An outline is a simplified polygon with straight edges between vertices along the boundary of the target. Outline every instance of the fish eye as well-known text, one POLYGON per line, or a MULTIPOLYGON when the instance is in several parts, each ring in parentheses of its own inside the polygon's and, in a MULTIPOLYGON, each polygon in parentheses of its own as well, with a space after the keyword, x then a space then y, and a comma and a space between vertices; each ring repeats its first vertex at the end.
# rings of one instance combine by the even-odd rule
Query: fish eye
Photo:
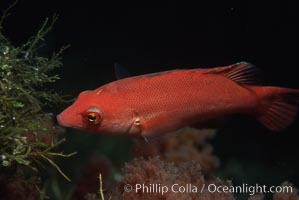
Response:
POLYGON ((96 107, 92 107, 90 108, 86 111, 86 115, 85 115, 87 119, 88 122, 94 124, 98 124, 102 119, 102 114, 101 110, 96 107))
POLYGON ((88 117, 88 121, 91 122, 95 122, 97 118, 97 113, 90 113, 86 116, 88 117))

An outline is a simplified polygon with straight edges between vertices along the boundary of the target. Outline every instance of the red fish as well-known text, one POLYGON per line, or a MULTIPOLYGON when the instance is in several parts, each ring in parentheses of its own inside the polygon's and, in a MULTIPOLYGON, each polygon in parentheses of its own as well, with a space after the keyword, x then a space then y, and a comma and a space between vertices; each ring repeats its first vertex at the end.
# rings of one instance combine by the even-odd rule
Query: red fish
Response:
POLYGON ((257 68, 248 63, 242 62, 230 66, 206 69, 176 70, 144 75, 122 79, 112 82, 92 91, 83 91, 73 105, 69 107, 57 116, 58 122, 63 126, 81 129, 98 133, 105 133, 117 135, 138 136, 146 137, 155 134, 160 134, 196 124, 205 124, 205 122, 227 115, 240 113, 252 115, 268 128, 273 131, 279 131, 291 124, 296 117, 299 101, 299 90, 286 88, 256 85, 256 76, 257 68))

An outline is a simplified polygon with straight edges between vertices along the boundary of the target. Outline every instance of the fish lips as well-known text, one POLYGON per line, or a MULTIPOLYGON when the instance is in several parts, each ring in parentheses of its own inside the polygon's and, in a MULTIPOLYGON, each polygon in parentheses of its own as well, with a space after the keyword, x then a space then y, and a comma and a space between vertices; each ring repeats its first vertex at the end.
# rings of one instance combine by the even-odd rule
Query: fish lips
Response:
POLYGON ((62 126, 66 126, 67 125, 63 120, 61 114, 60 114, 56 116, 56 118, 58 122, 58 124, 62 126))
POLYGON ((57 114, 56 118, 58 122, 59 125, 64 127, 73 128, 81 130, 84 130, 84 128, 80 126, 77 126, 73 124, 71 124, 65 121, 65 120, 62 113, 58 115, 57 114))
POLYGON ((60 114, 56 116, 56 118, 58 122, 59 125, 65 127, 72 127, 72 125, 67 123, 63 118, 62 114, 60 114))

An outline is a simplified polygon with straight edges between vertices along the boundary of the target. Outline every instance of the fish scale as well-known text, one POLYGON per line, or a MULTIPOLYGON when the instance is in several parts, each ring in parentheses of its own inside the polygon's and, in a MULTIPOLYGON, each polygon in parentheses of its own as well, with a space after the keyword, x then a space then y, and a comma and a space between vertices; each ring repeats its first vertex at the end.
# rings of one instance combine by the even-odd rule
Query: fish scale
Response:
POLYGON ((229 66, 206 69, 176 70, 143 75, 123 79, 112 82, 102 86, 92 91, 86 91, 82 92, 74 103, 57 116, 58 122, 63 126, 71 127, 102 134, 123 135, 142 137, 146 137, 157 134, 162 134, 195 124, 200 124, 205 128, 205 122, 219 118, 227 115, 236 114, 245 114, 250 115, 256 118, 269 129, 273 131, 279 131, 291 124, 294 120, 297 114, 299 99, 299 90, 277 87, 258 85, 257 74, 258 70, 252 65, 245 62, 240 62, 229 66))
MULTIPOLYGON (((118 92, 118 96, 125 96, 125 104, 134 109, 146 124, 149 120, 156 120, 164 124, 163 129, 167 123, 170 128, 178 126, 185 126, 191 123, 196 123, 198 117, 206 120, 223 115, 224 113, 233 112, 234 109, 240 111, 249 109, 255 104, 252 102, 257 101, 256 97, 251 91, 224 77, 219 75, 207 75, 204 79, 194 72, 191 73, 187 70, 181 70, 178 75, 169 73, 163 76, 157 76, 149 78, 145 81, 142 79, 135 80, 131 82, 126 82, 126 87, 122 87, 118 92), (178 116, 180 116, 180 120, 167 120, 178 116), (146 91, 137 94, 136 91, 146 91), (172 122, 176 124, 168 124, 172 122)), ((155 127, 146 127, 151 129, 155 129, 155 127)), ((118 84, 124 84, 121 80, 118 84)))

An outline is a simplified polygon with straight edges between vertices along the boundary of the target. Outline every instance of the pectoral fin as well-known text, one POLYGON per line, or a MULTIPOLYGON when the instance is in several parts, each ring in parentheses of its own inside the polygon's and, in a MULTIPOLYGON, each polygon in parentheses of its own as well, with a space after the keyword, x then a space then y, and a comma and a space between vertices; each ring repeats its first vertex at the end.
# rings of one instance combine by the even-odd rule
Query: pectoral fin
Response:
POLYGON ((141 132, 142 137, 149 137, 158 135, 163 134, 168 132, 177 130, 180 126, 181 123, 176 119, 172 119, 169 117, 168 117, 160 115, 159 116, 152 118, 142 123, 142 134, 141 132))

